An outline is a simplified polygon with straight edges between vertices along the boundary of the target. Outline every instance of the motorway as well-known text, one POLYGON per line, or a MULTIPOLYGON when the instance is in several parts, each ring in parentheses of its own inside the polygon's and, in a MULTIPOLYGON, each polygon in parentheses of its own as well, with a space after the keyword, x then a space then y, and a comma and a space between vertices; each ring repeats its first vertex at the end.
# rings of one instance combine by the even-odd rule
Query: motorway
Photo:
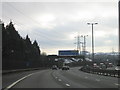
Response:
POLYGON ((62 69, 57 70, 53 70, 49 69, 45 70, 40 70, 32 72, 30 72, 25 74, 14 75, 16 74, 12 75, 7 75, 3 76, 3 88, 7 87, 10 88, 118 88, 119 84, 118 83, 118 78, 114 77, 102 76, 94 74, 87 73, 77 70, 81 67, 76 67, 74 68, 70 68, 70 70, 60 70, 62 69), (21 78, 20 77, 22 75, 24 75, 21 78), (16 78, 18 79, 13 79, 16 78), (11 81, 6 81, 9 80, 11 81), (19 77, 19 80, 18 78, 19 77))

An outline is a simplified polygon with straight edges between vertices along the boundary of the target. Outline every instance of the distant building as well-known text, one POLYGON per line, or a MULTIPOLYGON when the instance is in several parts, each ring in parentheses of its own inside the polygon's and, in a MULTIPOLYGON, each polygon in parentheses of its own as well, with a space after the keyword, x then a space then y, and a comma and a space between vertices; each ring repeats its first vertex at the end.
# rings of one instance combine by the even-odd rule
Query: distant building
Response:
POLYGON ((99 52, 94 55, 115 55, 115 56, 119 55, 119 52, 109 52, 107 53, 99 52))
POLYGON ((59 50, 58 53, 59 56, 75 56, 79 55, 79 51, 77 50, 59 50))

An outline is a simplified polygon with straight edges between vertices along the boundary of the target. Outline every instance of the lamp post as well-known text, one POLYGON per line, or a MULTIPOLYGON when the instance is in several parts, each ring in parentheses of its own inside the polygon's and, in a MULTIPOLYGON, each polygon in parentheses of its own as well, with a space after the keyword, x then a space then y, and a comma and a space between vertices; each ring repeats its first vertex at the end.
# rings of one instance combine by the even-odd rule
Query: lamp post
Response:
POLYGON ((119 24, 119 31, 118 29, 119 33, 119 45, 118 56, 119 54, 118 59, 118 66, 120 66, 120 58, 119 60, 120 56, 120 0, 119 0, 118 4, 118 8, 119 18, 118 22, 119 24))
POLYGON ((93 26, 99 23, 87 23, 87 24, 92 26, 92 60, 94 64, 94 39, 93 30, 93 26))

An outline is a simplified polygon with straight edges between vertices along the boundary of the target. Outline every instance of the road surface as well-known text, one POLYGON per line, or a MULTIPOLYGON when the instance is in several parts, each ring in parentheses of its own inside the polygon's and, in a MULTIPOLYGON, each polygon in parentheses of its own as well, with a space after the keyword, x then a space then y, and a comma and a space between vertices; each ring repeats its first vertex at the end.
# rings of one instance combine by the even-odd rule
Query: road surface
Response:
MULTIPOLYGON (((13 88, 118 88, 119 84, 118 83, 118 78, 114 77, 102 76, 94 74, 86 73, 78 70, 79 68, 80 67, 76 67, 74 68, 70 68, 70 70, 51 70, 51 69, 35 71, 25 75, 25 76, 22 77, 8 85, 9 84, 5 81, 8 80, 7 77, 3 76, 3 81, 4 87, 13 88), (7 80, 4 80, 5 79, 7 80)), ((13 75, 13 77, 11 76, 13 79, 14 77, 13 75)))

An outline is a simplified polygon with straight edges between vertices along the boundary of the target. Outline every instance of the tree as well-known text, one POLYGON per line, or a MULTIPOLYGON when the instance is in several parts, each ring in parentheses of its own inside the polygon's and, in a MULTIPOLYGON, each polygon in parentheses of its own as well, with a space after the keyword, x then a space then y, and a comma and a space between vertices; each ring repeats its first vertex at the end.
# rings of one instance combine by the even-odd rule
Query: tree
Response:
POLYGON ((15 31, 14 24, 11 22, 5 27, 3 23, 2 24, 2 47, 3 45, 2 50, 2 56, 3 60, 2 63, 3 69, 18 69, 32 67, 30 68, 35 67, 41 66, 39 64, 41 60, 40 59, 40 51, 37 41, 35 40, 33 44, 32 44, 28 35, 27 34, 26 39, 24 39, 20 36, 16 30, 15 31))

